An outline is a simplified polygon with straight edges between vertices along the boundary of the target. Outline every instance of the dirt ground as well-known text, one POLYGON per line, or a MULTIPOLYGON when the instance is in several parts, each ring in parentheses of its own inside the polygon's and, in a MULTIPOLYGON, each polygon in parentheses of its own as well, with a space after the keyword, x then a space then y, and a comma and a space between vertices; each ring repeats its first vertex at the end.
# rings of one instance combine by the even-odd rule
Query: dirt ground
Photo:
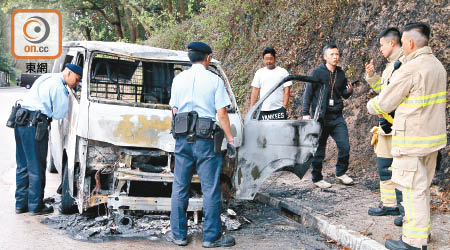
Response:
MULTIPOLYGON (((313 187, 311 177, 310 170, 301 181, 293 174, 286 172, 282 172, 276 173, 264 183, 260 192, 297 205, 305 208, 315 215, 317 215, 336 225, 343 225, 348 229, 358 232, 375 240, 384 245, 385 239, 398 239, 401 234, 401 228, 394 225, 393 222, 396 216, 382 216, 378 217, 368 216, 367 212, 369 208, 377 206, 379 201, 379 190, 377 178, 361 181, 353 176, 357 184, 350 186, 346 186, 335 183, 334 174, 335 173, 334 164, 324 164, 324 179, 333 184, 332 188, 325 190, 313 187)), ((428 249, 450 249, 450 213, 448 208, 448 204, 442 204, 437 186, 432 186, 432 204, 446 205, 447 209, 432 210, 432 226, 431 231, 432 237, 428 249)))

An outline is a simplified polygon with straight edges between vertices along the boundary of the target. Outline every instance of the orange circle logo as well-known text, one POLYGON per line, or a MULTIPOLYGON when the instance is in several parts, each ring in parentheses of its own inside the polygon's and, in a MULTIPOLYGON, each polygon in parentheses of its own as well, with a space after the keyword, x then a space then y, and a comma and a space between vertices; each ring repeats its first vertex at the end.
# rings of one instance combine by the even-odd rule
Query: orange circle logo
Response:
POLYGON ((23 26, 23 33, 26 40, 30 42, 35 44, 44 42, 49 36, 50 32, 50 27, 48 23, 44 18, 36 16, 35 16, 28 18, 24 25, 23 26))

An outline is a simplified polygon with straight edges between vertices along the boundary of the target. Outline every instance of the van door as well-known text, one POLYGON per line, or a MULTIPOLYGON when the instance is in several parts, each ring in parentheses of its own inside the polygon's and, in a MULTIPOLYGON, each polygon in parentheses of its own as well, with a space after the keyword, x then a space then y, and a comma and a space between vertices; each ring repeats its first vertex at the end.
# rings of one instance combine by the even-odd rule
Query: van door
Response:
MULTIPOLYGON (((76 161, 77 131, 79 110, 80 94, 81 88, 74 89, 70 89, 67 85, 66 87, 69 93, 68 98, 69 102, 68 112, 63 120, 57 121, 57 130, 60 132, 63 150, 65 150, 67 155, 67 161, 69 181, 69 186, 71 194, 73 193, 74 181, 74 166, 76 161)), ((82 67, 84 66, 85 54, 85 50, 82 48, 69 48, 66 56, 64 62, 64 64, 60 65, 60 71, 63 71, 66 63, 71 63, 76 64, 82 67)), ((60 171, 64 167, 63 156, 62 154, 59 158, 62 165, 60 171)), ((83 80, 78 84, 83 87, 83 80)), ((62 174, 63 170, 58 172, 62 174)))
MULTIPOLYGON (((311 82, 315 84, 320 84, 317 80, 309 77, 298 75, 289 75, 274 87, 264 96, 257 102, 247 114, 244 120, 244 130, 243 143, 239 149, 238 158, 238 165, 233 177, 234 186, 236 189, 235 198, 242 199, 253 199, 264 180, 275 172, 280 171, 288 171, 293 173, 302 178, 310 166, 314 154, 317 149, 321 126, 319 120, 322 103, 320 100, 315 116, 312 120, 259 120, 262 103, 266 99, 279 87, 284 83, 288 81, 296 81, 311 82)), ((320 90, 324 93, 324 84, 320 90)))
MULTIPOLYGON (((67 114, 64 119, 58 120, 53 120, 51 124, 50 134, 49 141, 49 153, 56 168, 59 174, 62 176, 63 158, 63 150, 64 152, 66 138, 65 131, 67 128, 67 114)), ((64 70, 66 63, 72 63, 77 52, 71 51, 69 53, 69 47, 63 47, 63 51, 61 56, 57 59, 55 61, 53 65, 52 73, 60 73, 64 70)), ((70 99, 70 93, 69 96, 70 99)))

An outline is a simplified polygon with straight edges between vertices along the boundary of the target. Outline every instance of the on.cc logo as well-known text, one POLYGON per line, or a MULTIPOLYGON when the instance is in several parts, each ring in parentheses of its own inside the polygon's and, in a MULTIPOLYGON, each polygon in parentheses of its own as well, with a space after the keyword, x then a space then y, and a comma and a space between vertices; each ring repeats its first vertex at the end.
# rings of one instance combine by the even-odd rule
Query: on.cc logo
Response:
POLYGON ((30 42, 35 44, 44 42, 48 37, 50 33, 50 28, 49 24, 44 18, 36 16, 35 16, 28 18, 23 27, 23 32, 26 40, 30 42))
POLYGON ((11 18, 11 51, 13 56, 17 59, 56 59, 62 54, 62 15, 57 9, 18 9, 13 11, 11 18))

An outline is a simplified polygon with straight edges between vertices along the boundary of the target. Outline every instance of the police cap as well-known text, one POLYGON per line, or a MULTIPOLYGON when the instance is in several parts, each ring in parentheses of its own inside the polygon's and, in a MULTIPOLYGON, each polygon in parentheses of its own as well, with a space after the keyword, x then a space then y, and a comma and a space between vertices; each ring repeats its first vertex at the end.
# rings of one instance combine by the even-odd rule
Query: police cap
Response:
POLYGON ((73 72, 81 76, 82 76, 83 68, 75 64, 72 64, 68 63, 65 65, 66 67, 67 68, 73 72))
POLYGON ((202 42, 192 42, 188 44, 187 47, 189 51, 195 51, 202 52, 207 54, 211 54, 212 52, 212 50, 210 46, 202 42))

